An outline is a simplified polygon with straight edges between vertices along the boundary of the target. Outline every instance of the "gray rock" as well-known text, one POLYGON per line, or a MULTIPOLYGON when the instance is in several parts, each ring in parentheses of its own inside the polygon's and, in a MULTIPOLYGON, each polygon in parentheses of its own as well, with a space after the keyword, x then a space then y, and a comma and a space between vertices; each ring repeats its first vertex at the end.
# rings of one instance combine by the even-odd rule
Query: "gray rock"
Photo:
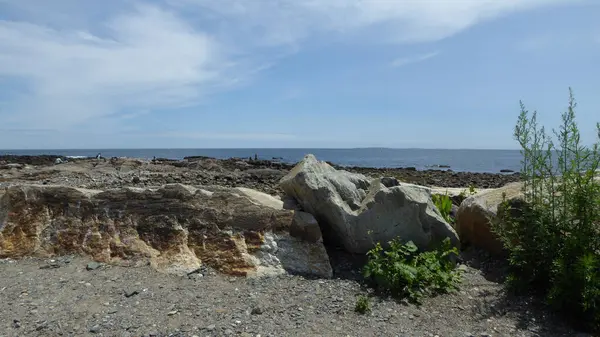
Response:
POLYGON ((126 289, 124 293, 125 297, 129 298, 139 294, 139 290, 135 289, 126 289))
MULTIPOLYGON (((459 246, 458 236, 454 230, 443 218, 431 200, 431 190, 425 187, 408 184, 401 184, 388 188, 378 179, 371 180, 362 175, 336 170, 327 163, 319 161, 312 155, 308 155, 279 182, 281 187, 287 195, 295 198, 305 211, 314 215, 320 225, 325 238, 341 244, 348 251, 354 253, 365 253, 372 248, 377 241, 385 245, 389 241, 398 237, 405 241, 411 240, 422 249, 449 237, 454 245, 459 246)), ((385 181, 390 185, 394 185, 394 181, 385 181)))
POLYGON ((399 186, 400 184, 398 180, 396 178, 392 177, 382 177, 380 180, 381 183, 386 187, 391 188, 389 187, 399 186))
POLYGON ((86 270, 90 271, 95 270, 101 267, 102 265, 101 263, 95 262, 91 262, 86 265, 86 270))
POLYGON ((261 315, 264 311, 262 307, 258 305, 252 308, 251 313, 253 315, 261 315))
POLYGON ((296 211, 294 215, 290 229, 290 235, 301 239, 310 242, 319 242, 322 238, 321 230, 317 221, 312 214, 300 211, 296 211))

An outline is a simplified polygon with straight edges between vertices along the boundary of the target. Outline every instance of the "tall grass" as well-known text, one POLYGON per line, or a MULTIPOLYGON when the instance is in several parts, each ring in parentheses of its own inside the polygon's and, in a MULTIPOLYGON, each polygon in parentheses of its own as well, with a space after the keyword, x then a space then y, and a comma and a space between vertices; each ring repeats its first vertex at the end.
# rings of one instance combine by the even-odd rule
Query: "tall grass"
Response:
POLYGON ((577 322, 590 329, 600 332, 600 185, 596 179, 600 165, 600 123, 596 124, 598 135, 597 142, 590 146, 583 145, 575 117, 576 102, 570 88, 568 110, 562 114, 562 121, 558 129, 549 134, 538 124, 536 111, 530 114, 522 102, 520 115, 514 130, 514 137, 521 146, 524 201, 506 201, 501 215, 502 221, 497 222, 494 228, 509 252, 510 274, 507 284, 514 290, 539 292, 552 307, 566 314, 577 322))

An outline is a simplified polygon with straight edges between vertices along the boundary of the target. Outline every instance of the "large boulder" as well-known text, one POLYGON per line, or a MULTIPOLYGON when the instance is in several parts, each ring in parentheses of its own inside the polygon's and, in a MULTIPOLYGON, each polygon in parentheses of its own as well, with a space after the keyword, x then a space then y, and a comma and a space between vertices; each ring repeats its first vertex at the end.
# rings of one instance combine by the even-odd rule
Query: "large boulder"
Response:
POLYGON ((126 188, 103 191, 59 186, 37 185, 15 185, 6 189, 0 199, 0 257, 42 256, 47 257, 73 253, 87 255, 99 262, 130 265, 148 262, 159 271, 181 274, 195 270, 204 264, 229 275, 262 276, 287 272, 332 277, 332 269, 320 235, 309 214, 283 208, 283 202, 275 197, 250 189, 213 187, 209 190, 176 184, 154 189, 126 188), (297 235, 298 219, 302 219, 305 230, 297 235), (310 240, 306 240, 303 232, 311 233, 310 240))
POLYGON ((341 245, 350 253, 364 253, 373 248, 376 241, 386 245, 391 240, 397 238, 406 241, 411 240, 422 249, 426 249, 446 238, 450 238, 454 245, 459 245, 458 236, 452 227, 446 223, 432 201, 430 188, 420 186, 400 183, 391 179, 370 179, 365 176, 335 169, 326 162, 319 161, 312 155, 308 155, 280 181, 280 186, 287 195, 295 198, 303 210, 315 216, 326 239, 332 243, 341 245))
POLYGON ((518 182, 509 184, 497 189, 486 190, 469 197, 462 202, 457 212, 455 225, 460 238, 463 243, 467 243, 484 250, 494 255, 500 255, 504 254, 503 244, 492 230, 491 225, 496 221, 501 221, 498 217, 499 206, 502 204, 503 200, 514 201, 523 197, 522 187, 522 183, 518 182))

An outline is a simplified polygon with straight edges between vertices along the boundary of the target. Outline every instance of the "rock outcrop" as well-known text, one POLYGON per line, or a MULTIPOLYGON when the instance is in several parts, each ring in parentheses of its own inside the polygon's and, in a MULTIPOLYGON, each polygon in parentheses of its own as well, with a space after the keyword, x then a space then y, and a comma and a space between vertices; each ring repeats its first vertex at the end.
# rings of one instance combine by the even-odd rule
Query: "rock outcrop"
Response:
POLYGON ((149 263, 160 271, 181 274, 195 270, 204 264, 226 274, 251 276, 272 275, 287 272, 332 277, 332 269, 316 222, 309 214, 283 208, 283 202, 272 196, 246 188, 219 188, 201 189, 179 184, 170 184, 156 189, 126 188, 102 191, 62 186, 40 185, 15 185, 6 189, 0 199, 0 257, 42 256, 48 257, 74 253, 87 255, 99 262, 129 265, 149 263))
POLYGON ((303 210, 315 216, 326 239, 332 243, 341 245, 350 253, 366 253, 377 242, 384 244, 393 239, 411 240, 423 250, 446 238, 450 238, 455 245, 459 244, 458 236, 452 227, 446 223, 431 200, 431 190, 425 187, 409 184, 404 184, 390 178, 370 179, 363 175, 337 170, 325 162, 319 161, 312 155, 308 155, 280 181, 280 186, 288 196, 295 198, 303 210))
POLYGON ((462 242, 471 244, 492 254, 497 255, 503 254, 503 244, 491 230, 491 224, 498 220, 498 208, 501 204, 504 197, 509 201, 518 199, 522 197, 522 183, 512 183, 497 189, 486 190, 469 197, 462 202, 458 210, 456 217, 456 228, 462 242))

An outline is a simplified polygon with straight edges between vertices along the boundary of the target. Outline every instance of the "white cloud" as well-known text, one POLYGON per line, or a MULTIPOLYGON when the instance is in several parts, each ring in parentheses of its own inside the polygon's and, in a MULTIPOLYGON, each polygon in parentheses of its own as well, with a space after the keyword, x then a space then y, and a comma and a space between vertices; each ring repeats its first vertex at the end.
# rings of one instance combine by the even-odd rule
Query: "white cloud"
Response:
POLYGON ((226 66, 222 61, 218 44, 208 35, 198 32, 174 14, 154 7, 140 6, 134 13, 115 16, 103 26, 107 34, 103 36, 87 31, 58 30, 24 22, 0 21, 0 75, 24 80, 29 86, 29 95, 16 100, 8 105, 19 114, 11 116, 14 123, 36 127, 40 126, 58 128, 75 124, 112 113, 126 107, 151 108, 187 104, 198 99, 203 86, 222 83, 220 77, 226 66))
MULTIPOLYGON (((333 38, 360 43, 381 42, 433 41, 453 35, 480 22, 513 12, 572 2, 577 0, 407 0, 403 1, 375 0, 155 0, 156 6, 138 4, 131 0, 106 1, 55 0, 50 7, 46 0, 0 1, 0 51, 0 81, 12 83, 12 90, 0 97, 0 120, 8 128, 37 128, 66 129, 100 120, 107 126, 106 117, 134 118, 141 111, 194 105, 206 94, 243 83, 251 76, 273 63, 282 52, 295 51, 307 40, 328 41, 333 38)), ((395 60, 396 66, 436 56, 427 54, 416 58, 395 60)))
POLYGON ((407 57, 404 57, 398 58, 392 61, 391 64, 392 67, 399 67, 407 65, 413 63, 421 62, 434 57, 438 55, 440 53, 437 51, 433 52, 432 52, 424 54, 407 57))
POLYGON ((332 34, 341 33, 359 36, 368 31, 368 41, 390 42, 431 41, 451 36, 475 24, 510 13, 561 4, 584 2, 587 0, 466 0, 404 0, 400 1, 380 0, 258 0, 251 1, 243 0, 169 0, 170 3, 189 9, 198 9, 198 14, 217 22, 238 22, 234 25, 224 25, 219 29, 222 34, 229 35, 233 32, 244 35, 244 43, 251 41, 259 44, 276 45, 284 43, 294 44, 303 39, 320 34, 332 34))

